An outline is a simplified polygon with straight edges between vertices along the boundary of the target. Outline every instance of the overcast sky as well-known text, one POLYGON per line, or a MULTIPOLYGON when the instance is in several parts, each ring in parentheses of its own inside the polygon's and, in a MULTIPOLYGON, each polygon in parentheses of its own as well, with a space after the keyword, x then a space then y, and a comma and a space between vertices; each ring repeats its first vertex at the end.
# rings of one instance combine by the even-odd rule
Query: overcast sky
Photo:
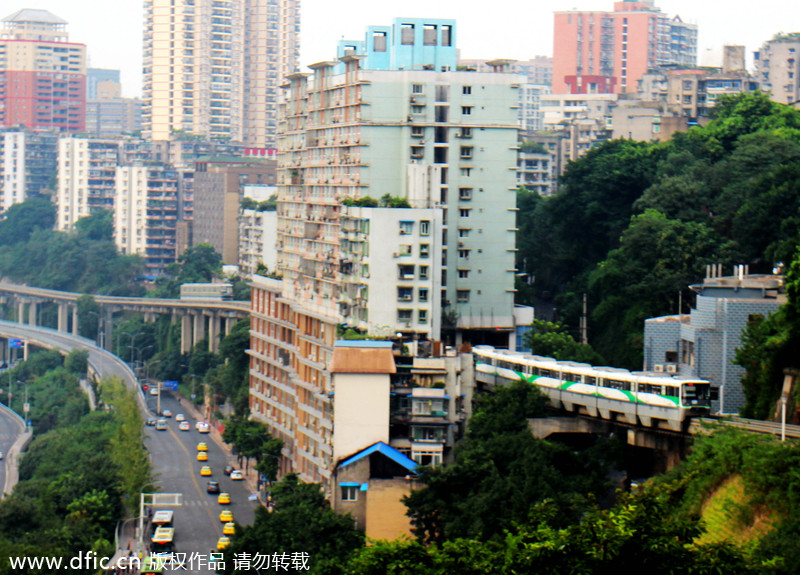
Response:
MULTIPOLYGON (((457 41, 463 58, 504 58, 527 59, 537 55, 552 55, 553 10, 613 10, 613 0, 552 0, 548 2, 499 0, 470 3, 463 0, 405 0, 399 13, 394 3, 366 0, 354 0, 332 3, 328 0, 301 0, 302 11, 301 36, 301 67, 334 57, 336 41, 342 38, 362 39, 367 25, 389 25, 394 17, 456 18, 458 24, 457 41)), ((2 18, 22 8, 47 9, 67 21, 71 40, 87 44, 91 67, 122 69, 123 95, 130 96, 139 95, 141 83, 142 0, 2 0, 2 18)), ((754 4, 740 0, 727 1, 663 0, 655 4, 671 16, 678 14, 685 21, 697 23, 699 27, 698 55, 701 64, 716 65, 721 63, 721 46, 725 44, 745 44, 750 62, 754 50, 778 32, 800 32, 800 6, 796 0, 763 0, 754 4)))

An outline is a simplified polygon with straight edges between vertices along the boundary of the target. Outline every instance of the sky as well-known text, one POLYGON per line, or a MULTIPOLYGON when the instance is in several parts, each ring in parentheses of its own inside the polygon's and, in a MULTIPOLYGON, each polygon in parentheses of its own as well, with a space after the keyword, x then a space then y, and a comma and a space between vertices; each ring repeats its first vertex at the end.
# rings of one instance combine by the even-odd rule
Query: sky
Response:
MULTIPOLYGON (((614 0, 552 0, 548 2, 500 0, 473 3, 462 0, 405 0, 399 12, 394 3, 369 0, 349 0, 333 3, 328 0, 301 0, 301 67, 334 57, 338 39, 361 40, 368 25, 388 25, 396 17, 453 18, 457 20, 457 44, 463 58, 509 58, 523 60, 539 55, 552 55, 553 33, 553 11, 574 10, 612 11, 614 0)), ((70 40, 87 44, 90 67, 122 69, 123 96, 138 96, 141 88, 141 62, 143 15, 142 0, 3 0, 2 18, 22 8, 46 9, 67 21, 70 40)), ((657 0, 656 5, 669 15, 679 15, 682 20, 699 24, 698 64, 721 65, 721 47, 726 44, 745 44, 749 63, 754 51, 777 32, 800 32, 800 10, 796 0, 762 0, 756 4, 741 1, 657 0)))

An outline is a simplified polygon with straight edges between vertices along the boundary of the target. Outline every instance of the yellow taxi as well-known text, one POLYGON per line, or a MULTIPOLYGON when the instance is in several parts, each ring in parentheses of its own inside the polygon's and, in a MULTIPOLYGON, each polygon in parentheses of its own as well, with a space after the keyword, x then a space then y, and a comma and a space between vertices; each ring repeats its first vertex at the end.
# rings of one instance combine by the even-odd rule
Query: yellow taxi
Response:
POLYGON ((218 503, 221 504, 230 504, 231 502, 231 497, 229 493, 224 492, 219 494, 218 499, 218 503))
POLYGON ((230 544, 230 538, 226 536, 221 536, 218 540, 216 549, 219 551, 225 550, 230 544))
POLYGON ((224 524, 223 531, 223 535, 234 535, 235 533, 235 523, 233 522, 228 522, 224 524))
POLYGON ((221 512, 219 517, 220 521, 221 522, 226 523, 234 521, 233 520, 233 515, 232 511, 226 509, 222 511, 221 512))
POLYGON ((197 451, 200 452, 206 452, 208 451, 208 447, 206 443, 204 442, 200 442, 202 443, 198 443, 197 447, 197 451))
POLYGON ((200 471, 200 475, 203 476, 212 476, 212 470, 210 466, 203 466, 200 471))
POLYGON ((202 451, 197 453, 197 461, 203 462, 208 461, 208 455, 206 452, 202 451))

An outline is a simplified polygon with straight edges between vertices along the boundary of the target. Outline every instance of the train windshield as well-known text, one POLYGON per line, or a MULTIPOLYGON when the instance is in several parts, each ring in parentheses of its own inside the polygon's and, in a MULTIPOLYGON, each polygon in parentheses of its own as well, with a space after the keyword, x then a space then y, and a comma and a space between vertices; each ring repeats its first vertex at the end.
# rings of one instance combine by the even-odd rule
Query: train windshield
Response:
POLYGON ((686 382, 681 387, 683 405, 688 407, 695 406, 710 406, 710 384, 707 382, 686 382))

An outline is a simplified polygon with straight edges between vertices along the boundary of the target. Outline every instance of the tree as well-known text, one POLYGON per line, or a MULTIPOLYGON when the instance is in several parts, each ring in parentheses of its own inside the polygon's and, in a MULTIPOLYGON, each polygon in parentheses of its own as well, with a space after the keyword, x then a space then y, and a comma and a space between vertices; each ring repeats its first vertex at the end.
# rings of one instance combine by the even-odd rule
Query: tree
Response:
POLYGON ((557 322, 549 322, 544 320, 534 319, 530 330, 524 337, 525 345, 530 348, 532 354, 552 357, 559 360, 577 361, 594 365, 601 365, 605 363, 602 357, 589 346, 577 342, 567 331, 566 327, 557 322))
POLYGON ((170 264, 167 269, 167 277, 158 279, 156 288, 147 295, 154 297, 177 298, 180 292, 180 285, 186 283, 209 283, 213 278, 221 276, 222 257, 211 244, 203 242, 189 248, 179 257, 177 262, 170 264))
MULTIPOLYGON (((364 544, 364 534, 355 528, 352 518, 346 515, 339 515, 332 510, 318 484, 300 482, 296 475, 289 474, 271 488, 276 511, 271 513, 262 507, 257 508, 254 525, 239 527, 230 547, 225 551, 226 559, 241 553, 254 553, 270 554, 283 551, 302 551, 309 554, 310 574, 329 574, 342 573, 350 555, 364 544)), ((233 573, 233 561, 226 560, 226 574, 233 573)))
POLYGON ((6 246, 22 242, 26 242, 37 229, 44 230, 51 230, 56 220, 56 208, 49 200, 42 198, 31 198, 21 203, 12 205, 5 211, 5 218, 0 224, 0 246, 6 246))
POLYGON ((89 240, 100 241, 113 241, 114 224, 113 221, 113 211, 109 210, 101 210, 91 215, 83 217, 79 219, 75 222, 75 228, 79 234, 89 240))

